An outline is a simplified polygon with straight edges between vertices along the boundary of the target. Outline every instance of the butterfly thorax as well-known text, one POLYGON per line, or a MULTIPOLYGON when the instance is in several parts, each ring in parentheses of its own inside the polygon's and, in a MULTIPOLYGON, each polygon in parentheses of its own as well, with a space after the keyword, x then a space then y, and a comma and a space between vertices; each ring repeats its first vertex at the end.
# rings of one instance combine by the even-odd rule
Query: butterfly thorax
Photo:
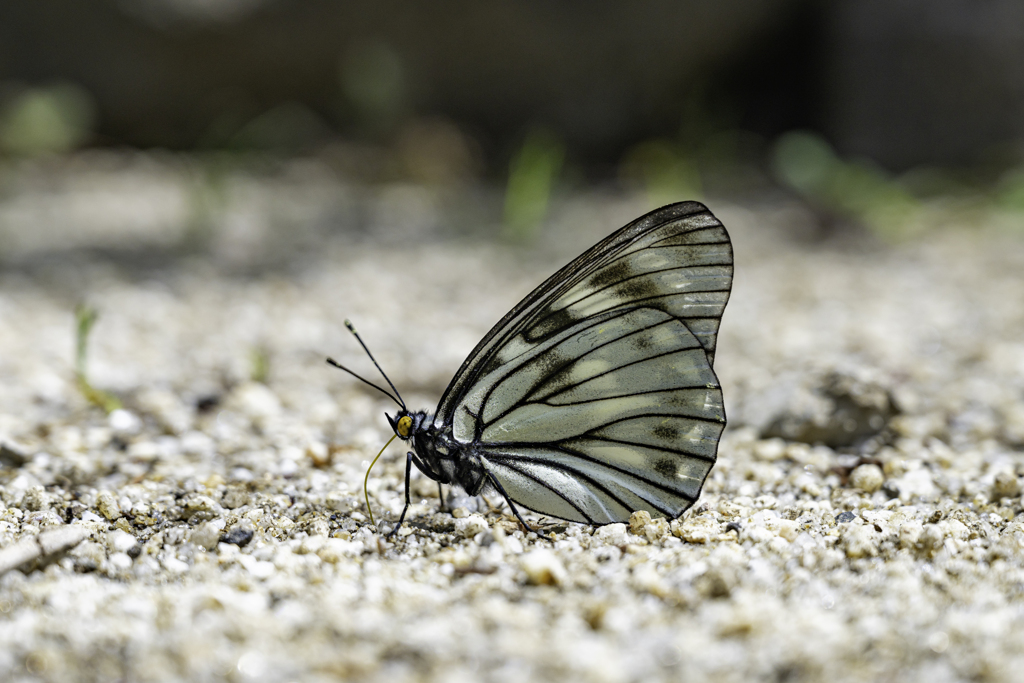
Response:
POLYGON ((454 439, 450 425, 437 425, 432 416, 425 411, 410 412, 402 410, 395 418, 387 417, 398 438, 412 443, 412 461, 421 472, 429 478, 442 484, 456 484, 472 495, 477 495, 482 489, 486 480, 486 471, 480 457, 474 453, 472 447, 454 439))

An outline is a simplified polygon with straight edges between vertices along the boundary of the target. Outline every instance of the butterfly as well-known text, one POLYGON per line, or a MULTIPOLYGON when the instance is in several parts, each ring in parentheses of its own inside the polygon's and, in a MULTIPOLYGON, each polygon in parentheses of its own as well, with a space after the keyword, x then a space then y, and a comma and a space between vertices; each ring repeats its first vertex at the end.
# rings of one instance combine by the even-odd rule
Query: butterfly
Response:
POLYGON ((405 467, 405 505, 391 536, 402 526, 410 505, 410 475, 412 466, 439 484, 458 485, 472 496, 491 489, 502 496, 520 523, 531 530, 516 505, 553 517, 595 525, 627 521, 633 511, 646 510, 654 517, 676 518, 696 501, 714 463, 726 419, 721 387, 713 369, 719 323, 731 292, 734 253, 726 228, 699 202, 683 202, 662 207, 626 225, 576 258, 537 287, 496 324, 469 355, 444 392, 434 413, 409 410, 350 322, 345 323, 391 387, 394 395, 328 358, 328 362, 388 395, 402 408, 393 416, 385 414, 396 438, 411 443, 405 467))

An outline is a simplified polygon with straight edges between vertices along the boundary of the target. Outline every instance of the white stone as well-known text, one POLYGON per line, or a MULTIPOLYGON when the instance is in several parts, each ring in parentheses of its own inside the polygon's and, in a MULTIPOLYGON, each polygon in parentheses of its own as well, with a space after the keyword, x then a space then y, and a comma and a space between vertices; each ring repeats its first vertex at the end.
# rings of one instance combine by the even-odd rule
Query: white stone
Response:
POLYGON ((567 581, 568 575, 562 563, 554 553, 550 550, 544 548, 531 551, 521 556, 520 561, 520 566, 527 576, 530 583, 537 585, 562 585, 567 581))
POLYGON ((138 544, 137 539, 132 535, 122 530, 119 529, 108 532, 107 537, 107 544, 109 549, 115 553, 126 553, 138 544))
POLYGON ((853 559, 876 556, 878 552, 878 540, 877 535, 872 528, 867 525, 852 523, 846 523, 843 528, 842 539, 847 557, 853 559))
POLYGON ((672 527, 673 534, 689 543, 708 543, 717 538, 722 533, 724 526, 709 515, 700 515, 674 521, 672 527))
POLYGON ((224 532, 225 524, 225 520, 221 519, 217 519, 202 523, 193 530, 190 535, 190 541, 194 544, 207 550, 215 550, 224 532))
POLYGON ((109 414, 108 418, 108 422, 111 428, 117 433, 128 436, 136 434, 141 430, 142 424, 141 420, 133 413, 124 409, 116 409, 109 414))
POLYGON ((243 414, 254 419, 263 419, 277 417, 281 412, 281 402, 271 389, 262 383, 248 382, 237 388, 233 393, 231 399, 232 404, 237 405, 243 414))
POLYGON ((991 497, 994 501, 1005 497, 1012 498, 1020 495, 1021 489, 1019 480, 1013 472, 1001 471, 995 475, 992 487, 991 497))
POLYGON ((186 572, 190 569, 187 563, 172 556, 166 556, 161 560, 161 564, 165 570, 172 574, 181 574, 186 572))
POLYGON ((118 552, 117 553, 113 553, 108 557, 108 561, 113 569, 120 571, 124 571, 132 567, 132 559, 127 553, 118 552))
POLYGON ((608 545, 623 546, 628 543, 627 526, 623 523, 614 523, 598 527, 594 534, 595 538, 608 545))
POLYGON ((362 553, 364 546, 361 541, 355 541, 345 540, 338 538, 329 538, 324 543, 317 551, 317 555, 325 562, 335 564, 343 561, 347 558, 356 557, 362 553))
POLYGON ((121 512, 118 500, 111 491, 102 491, 97 494, 96 502, 97 508, 102 516, 109 520, 113 521, 121 516, 121 512))
POLYGON ((850 484, 854 487, 869 493, 873 493, 881 488, 884 483, 885 479, 883 471, 878 465, 872 464, 862 464, 854 469, 850 475, 850 484))
POLYGON ((462 518, 455 519, 455 528, 457 533, 464 538, 470 538, 474 537, 478 534, 488 530, 489 526, 486 520, 482 515, 474 513, 462 518))

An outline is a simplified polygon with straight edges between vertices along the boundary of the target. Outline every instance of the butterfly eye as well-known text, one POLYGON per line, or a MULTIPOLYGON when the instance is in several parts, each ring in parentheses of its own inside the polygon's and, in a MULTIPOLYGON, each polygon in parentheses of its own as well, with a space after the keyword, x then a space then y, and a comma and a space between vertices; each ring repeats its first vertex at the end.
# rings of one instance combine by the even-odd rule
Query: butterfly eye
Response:
POLYGON ((412 419, 408 416, 402 416, 397 423, 397 433, 402 438, 406 438, 409 436, 412 426, 412 419))

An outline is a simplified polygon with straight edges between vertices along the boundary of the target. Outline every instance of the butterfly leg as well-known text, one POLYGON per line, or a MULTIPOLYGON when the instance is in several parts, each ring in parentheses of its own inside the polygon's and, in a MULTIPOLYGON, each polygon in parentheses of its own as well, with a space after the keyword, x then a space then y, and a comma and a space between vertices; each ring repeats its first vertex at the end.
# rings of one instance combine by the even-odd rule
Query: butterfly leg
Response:
POLYGON ((536 529, 529 525, 522 517, 520 513, 504 489, 495 477, 489 472, 487 472, 487 477, 495 488, 503 497, 513 513, 520 523, 528 530, 535 533, 538 533, 536 529))
POLYGON ((443 494, 442 484, 438 480, 438 487, 440 503, 440 512, 446 512, 447 508, 443 494))
POLYGON ((405 504, 399 519, 395 526, 387 536, 389 540, 397 533, 403 523, 410 504, 410 480, 411 468, 413 460, 413 452, 407 452, 407 461, 405 475, 405 504))

